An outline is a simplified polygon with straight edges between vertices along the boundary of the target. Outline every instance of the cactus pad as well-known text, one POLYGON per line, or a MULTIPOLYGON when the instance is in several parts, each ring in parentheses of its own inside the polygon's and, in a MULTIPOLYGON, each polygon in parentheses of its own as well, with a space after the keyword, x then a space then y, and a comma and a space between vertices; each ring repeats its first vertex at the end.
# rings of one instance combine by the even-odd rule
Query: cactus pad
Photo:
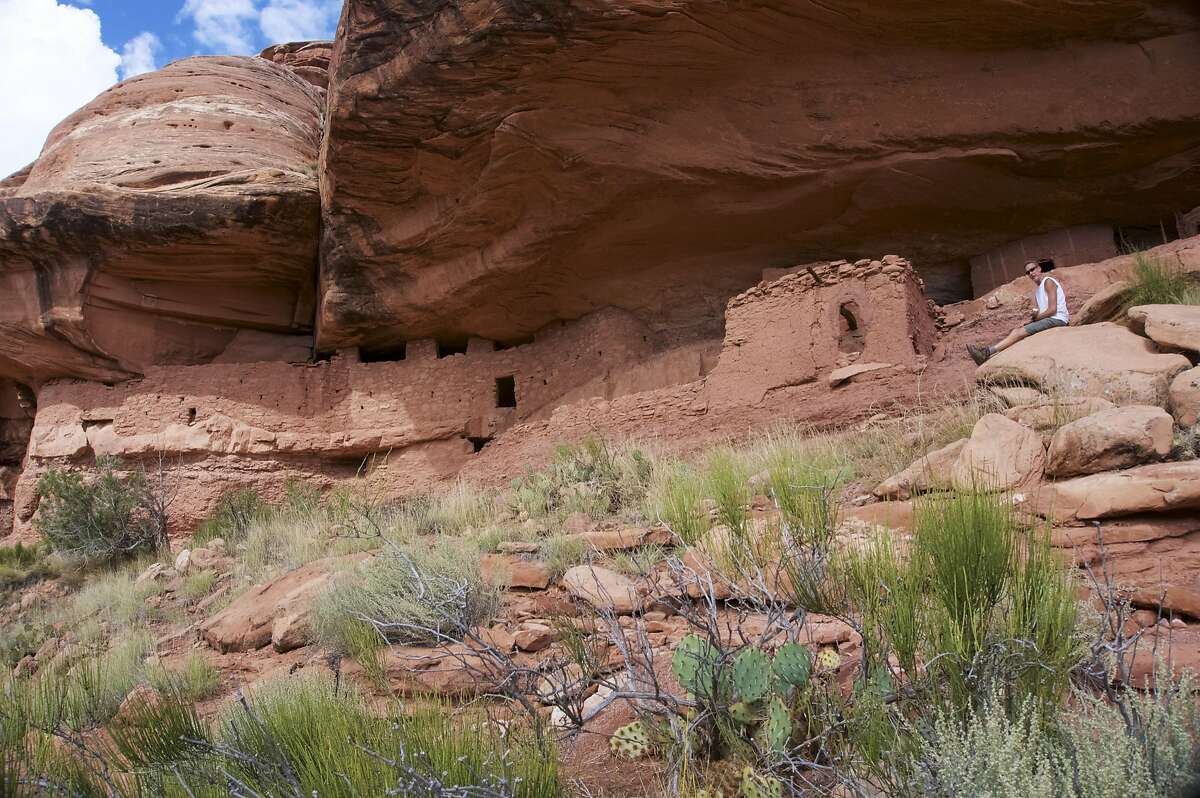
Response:
POLYGON ((644 725, 638 720, 617 729, 610 738, 610 749, 613 755, 631 760, 639 759, 648 754, 650 750, 650 742, 649 735, 644 725))
POLYGON ((733 721, 739 724, 746 725, 754 724, 760 720, 761 714, 756 706, 746 702, 738 702, 729 706, 728 713, 733 721))
POLYGON ((807 648, 797 643, 789 642, 779 648, 772 662, 772 670, 779 680, 785 684, 796 687, 803 687, 808 681, 812 667, 811 656, 807 648))
POLYGON ((772 776, 759 774, 748 766, 743 770, 741 784, 741 792, 744 798, 783 798, 784 792, 783 783, 772 776))
POLYGON ((767 706, 766 717, 760 729, 761 741, 766 748, 776 752, 780 752, 786 749, 791 735, 792 725, 791 713, 782 700, 777 697, 771 700, 767 706))
POLYGON ((672 660, 672 669, 681 686, 691 694, 704 699, 713 699, 717 654, 715 647, 709 642, 694 634, 689 634, 681 640, 675 649, 672 660))
POLYGON ((746 647, 738 654, 732 663, 732 680, 738 696, 743 702, 753 702, 762 699, 770 689, 771 669, 770 660, 762 650, 754 647, 746 647))
POLYGON ((835 649, 831 648, 823 648, 817 656, 817 665, 818 669, 824 671, 837 669, 841 663, 841 658, 835 649))

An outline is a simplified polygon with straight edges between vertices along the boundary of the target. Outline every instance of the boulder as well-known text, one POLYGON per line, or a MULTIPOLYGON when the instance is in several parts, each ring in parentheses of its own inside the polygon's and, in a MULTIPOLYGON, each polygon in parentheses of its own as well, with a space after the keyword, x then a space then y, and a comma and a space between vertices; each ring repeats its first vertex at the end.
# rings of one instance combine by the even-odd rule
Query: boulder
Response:
POLYGON ((1131 285, 1128 280, 1117 280, 1094 294, 1077 310, 1071 314, 1070 322, 1072 326, 1088 325, 1106 321, 1113 321, 1120 315, 1131 285))
POLYGON ((308 616, 314 598, 325 590, 339 570, 364 560, 369 555, 357 554, 316 561, 289 572, 271 581, 251 587, 226 608, 200 626, 200 635, 213 648, 224 653, 255 650, 274 642, 282 651, 308 644, 308 616))
POLYGON ((1183 427, 1191 427, 1200 422, 1200 366, 1179 373, 1172 381, 1169 390, 1169 407, 1176 422, 1183 427))
POLYGON ((630 614, 640 609, 642 603, 635 584, 628 578, 616 572, 599 566, 581 565, 568 569, 562 578, 563 585, 571 595, 588 603, 598 610, 614 612, 618 614, 630 614))
POLYGON ((951 484, 960 489, 980 488, 1002 490, 1023 486, 1038 480, 1041 476, 1045 460, 1045 451, 1039 435, 1029 428, 994 412, 980 418, 949 473, 951 484))
POLYGON ((657 527, 650 529, 639 527, 621 527, 619 528, 599 528, 590 530, 582 535, 585 544, 592 550, 603 552, 617 551, 634 549, 649 545, 668 545, 672 539, 671 533, 663 527, 657 527))
POLYGON ((1064 425, 1054 434, 1047 456, 1045 473, 1054 477, 1068 477, 1121 469, 1160 459, 1171 452, 1174 426, 1171 415, 1157 406, 1125 406, 1102 411, 1064 425))
POLYGON ((1111 401, 1097 397, 1088 396, 1071 398, 1050 398, 1024 406, 1010 408, 1004 412, 1005 417, 1029 427, 1041 433, 1051 433, 1064 425, 1093 414, 1116 407, 1111 401))
POLYGON ((875 496, 885 499, 908 499, 913 494, 952 487, 951 473, 968 441, 964 438, 931 452, 917 460, 902 471, 885 480, 876 487, 873 492, 875 496))
POLYGON ((548 647, 559 638, 559 633, 548 624, 531 621, 525 621, 520 624, 513 636, 514 643, 521 651, 532 652, 541 651, 548 647))
POLYGON ((1023 384, 1056 396, 1097 396, 1116 402, 1166 406, 1169 382, 1180 372, 1191 367, 1188 359, 1178 354, 1160 354, 1150 341, 1121 326, 1108 322, 1086 326, 1055 328, 1029 337, 992 357, 977 370, 975 379, 982 384, 1023 384))
POLYGON ((1129 309, 1128 314, 1130 320, 1144 329, 1145 335, 1161 346, 1176 349, 1200 352, 1200 306, 1159 304, 1137 306, 1129 309))
POLYGON ((484 554, 480 559, 481 576, 487 583, 501 587, 543 590, 547 588, 551 580, 549 571, 544 563, 514 555, 500 554, 484 554))
POLYGON ((1060 523, 1143 513, 1200 509, 1200 460, 1145 465, 1121 471, 1089 475, 1043 485, 1037 498, 1036 505, 1039 513, 1060 523))
POLYGON ((1002 401, 1007 408, 1016 408, 1044 401, 1047 397, 1036 389, 1020 386, 1008 386, 994 385, 989 388, 990 392, 1002 401))

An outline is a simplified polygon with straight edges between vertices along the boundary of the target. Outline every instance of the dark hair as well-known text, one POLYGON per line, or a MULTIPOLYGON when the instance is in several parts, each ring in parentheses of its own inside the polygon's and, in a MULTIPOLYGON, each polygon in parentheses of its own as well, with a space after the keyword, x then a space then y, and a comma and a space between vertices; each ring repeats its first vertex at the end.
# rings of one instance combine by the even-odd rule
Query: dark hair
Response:
POLYGON ((1053 259, 1047 258, 1042 258, 1035 261, 1044 273, 1055 269, 1055 263, 1053 259))

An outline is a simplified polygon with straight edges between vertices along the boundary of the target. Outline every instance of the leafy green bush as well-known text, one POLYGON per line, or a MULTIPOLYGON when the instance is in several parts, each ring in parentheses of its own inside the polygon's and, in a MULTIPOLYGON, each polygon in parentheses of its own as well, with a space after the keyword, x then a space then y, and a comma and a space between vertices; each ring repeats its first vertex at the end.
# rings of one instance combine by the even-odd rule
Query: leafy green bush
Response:
POLYGON ((1200 285, 1187 273, 1180 268, 1143 252, 1139 252, 1134 255, 1134 265, 1126 307, 1153 304, 1172 304, 1193 305, 1200 304, 1200 285))
POLYGON ((322 644, 347 653, 353 641, 346 639, 347 625, 354 621, 371 625, 389 642, 411 644, 443 642, 449 639, 459 639, 471 628, 489 623, 498 608, 499 592, 481 579, 478 556, 469 544, 461 540, 441 538, 405 544, 392 544, 362 566, 339 577, 331 588, 314 602, 314 627, 322 644))
POLYGON ((639 508, 649 487, 654 471, 654 461, 637 447, 615 446, 600 438, 588 437, 578 444, 559 446, 547 467, 539 471, 532 471, 513 481, 510 494, 512 508, 530 518, 563 517, 575 512, 583 512, 595 518, 639 508))
POLYGON ((87 563, 113 561, 142 552, 156 551, 166 543, 166 519, 165 500, 152 487, 145 473, 137 470, 123 475, 118 470, 120 462, 112 458, 99 458, 96 463, 96 472, 90 480, 75 471, 51 469, 38 480, 37 491, 40 501, 35 526, 53 550, 87 563))

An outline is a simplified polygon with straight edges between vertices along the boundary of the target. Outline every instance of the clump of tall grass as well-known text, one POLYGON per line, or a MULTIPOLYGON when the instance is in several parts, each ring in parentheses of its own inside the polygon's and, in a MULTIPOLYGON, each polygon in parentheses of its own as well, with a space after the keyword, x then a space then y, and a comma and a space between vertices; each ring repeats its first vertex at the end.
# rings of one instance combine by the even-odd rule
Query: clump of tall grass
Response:
POLYGON ((686 545, 694 545, 710 528, 710 520, 704 504, 705 495, 700 476, 691 465, 677 462, 664 463, 656 472, 647 500, 650 516, 663 523, 686 545))
POLYGON ((1070 572, 1051 550, 1046 530, 1022 528, 1007 498, 983 492, 959 491, 943 497, 925 499, 915 508, 913 540, 904 553, 889 539, 880 538, 864 549, 846 549, 835 563, 833 582, 843 592, 826 599, 830 605, 850 605, 861 619, 869 666, 886 668, 888 655, 894 655, 915 685, 925 687, 929 700, 962 708, 1000 688, 1013 710, 1024 700, 1036 700, 1038 707, 1056 707, 1065 695, 1072 670, 1081 662, 1085 652, 1079 635, 1075 586, 1070 572), (924 663, 922 678, 916 678, 918 663, 924 663))
POLYGON ((392 544, 361 566, 340 576, 327 592, 318 597, 313 608, 314 629, 323 644, 340 651, 348 651, 352 643, 346 636, 347 623, 370 624, 387 642, 408 644, 437 643, 460 638, 472 627, 489 624, 499 606, 498 589, 482 581, 477 554, 467 542, 448 538, 410 544, 392 544))
POLYGON ((1200 304, 1200 283, 1182 269, 1148 253, 1140 252, 1134 254, 1134 261, 1125 308, 1153 304, 1169 304, 1192 305, 1200 304))
POLYGON ((587 556, 587 547, 585 542, 577 536, 571 535, 555 535, 541 540, 539 551, 539 557, 547 569, 551 577, 557 579, 570 568, 583 563, 587 556))
POLYGON ((103 623, 111 635, 147 623, 157 615, 158 610, 147 604, 147 599, 161 592, 162 586, 154 580, 147 579, 139 583, 136 578, 154 559, 142 558, 112 569, 96 573, 71 599, 66 611, 68 618, 76 622, 103 623))
POLYGON ((25 546, 18 542, 15 546, 0 546, 0 595, 9 590, 20 587, 30 582, 55 576, 61 572, 59 566, 50 556, 50 551, 41 545, 25 546))
POLYGON ((162 696, 176 696, 187 702, 194 703, 210 697, 219 692, 221 684, 221 672, 201 655, 193 653, 187 656, 180 667, 172 669, 159 664, 146 670, 147 681, 162 696))
POLYGON ((220 497, 212 511, 199 525, 193 539, 195 545, 202 545, 216 538, 223 538, 229 546, 245 539, 252 524, 261 519, 273 510, 253 489, 239 489, 227 492, 220 497))

